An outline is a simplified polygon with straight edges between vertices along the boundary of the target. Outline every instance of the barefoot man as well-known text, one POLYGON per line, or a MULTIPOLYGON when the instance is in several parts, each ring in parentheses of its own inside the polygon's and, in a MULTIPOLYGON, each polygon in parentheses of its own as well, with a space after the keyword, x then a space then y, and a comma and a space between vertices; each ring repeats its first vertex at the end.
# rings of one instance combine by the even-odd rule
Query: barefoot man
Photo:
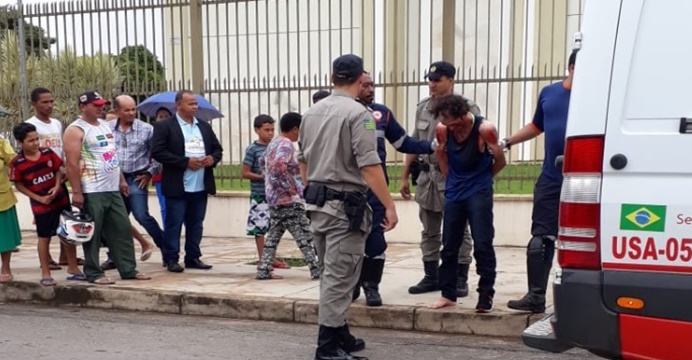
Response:
POLYGON ((439 271, 439 281, 442 297, 430 306, 434 309, 456 305, 458 257, 465 226, 468 220, 474 242, 474 255, 477 271, 480 276, 478 287, 479 297, 475 312, 484 313, 492 311, 496 270, 496 258, 493 246, 494 231, 493 220, 493 178, 506 164, 504 154, 498 143, 498 134, 494 125, 480 116, 473 115, 467 100, 460 95, 448 95, 437 100, 433 107, 433 114, 442 121, 435 130, 439 144, 436 153, 442 174, 446 176, 444 217, 443 222, 443 248, 441 252, 441 265, 439 271))

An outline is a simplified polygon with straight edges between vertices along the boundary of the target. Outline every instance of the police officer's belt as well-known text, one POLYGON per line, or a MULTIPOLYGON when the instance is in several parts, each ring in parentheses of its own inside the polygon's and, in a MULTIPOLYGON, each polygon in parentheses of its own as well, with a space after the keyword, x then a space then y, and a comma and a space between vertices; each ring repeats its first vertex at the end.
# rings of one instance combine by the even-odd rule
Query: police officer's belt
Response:
POLYGON ((316 183, 309 183, 304 192, 304 197, 307 204, 315 205, 321 207, 325 205, 326 201, 333 201, 331 200, 343 201, 344 211, 349 221, 349 231, 355 231, 360 229, 365 212, 367 208, 367 198, 364 193, 356 191, 338 191, 330 188, 322 184, 316 183))
POLYGON ((441 171, 439 165, 432 165, 428 163, 421 163, 420 166, 420 170, 426 172, 432 171, 431 170, 431 168, 433 168, 437 171, 439 172, 441 171))

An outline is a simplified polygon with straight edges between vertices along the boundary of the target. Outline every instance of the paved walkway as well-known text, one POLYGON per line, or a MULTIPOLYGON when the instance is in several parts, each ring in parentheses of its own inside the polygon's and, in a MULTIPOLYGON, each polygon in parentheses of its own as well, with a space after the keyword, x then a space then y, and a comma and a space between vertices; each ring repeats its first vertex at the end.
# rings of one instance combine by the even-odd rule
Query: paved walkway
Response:
MULTIPOLYGON (((275 299, 283 303, 287 300, 309 300, 312 304, 319 297, 319 281, 310 280, 307 267, 298 267, 284 270, 278 269, 274 272, 285 277, 280 280, 254 280, 255 265, 249 264, 257 259, 254 240, 249 238, 205 238, 202 242, 203 261, 214 266, 211 271, 191 270, 178 274, 168 272, 162 266, 158 248, 148 262, 138 262, 138 269, 152 276, 152 281, 121 281, 116 270, 107 273, 119 282, 110 288, 150 292, 174 292, 214 297, 244 297, 266 300, 275 299)), ((384 306, 379 309, 361 309, 365 311, 385 311, 389 309, 414 309, 420 312, 430 312, 435 316, 450 313, 465 317, 480 316, 473 313, 477 298, 475 289, 478 279, 473 266, 470 276, 470 296, 459 300, 457 307, 442 311, 424 309, 439 297, 439 292, 411 296, 407 291, 408 287, 418 282, 423 274, 419 246, 392 242, 389 246, 381 290, 384 306)), ((495 304, 495 311, 490 315, 496 318, 521 316, 525 319, 516 324, 528 323, 537 316, 530 317, 511 311, 505 306, 508 300, 521 297, 526 290, 525 267, 525 248, 497 247, 497 274, 495 304)), ((36 249, 36 237, 29 233, 25 233, 20 252, 14 253, 11 262, 15 280, 27 285, 36 284, 35 291, 48 291, 37 285, 41 276, 36 249)), ((282 257, 302 257, 293 240, 285 240, 280 244, 278 255, 282 257)), ((79 286, 98 287, 65 280, 65 268, 52 273, 59 285, 70 287, 79 286)), ((58 256, 58 242, 56 238, 51 245, 53 257, 58 256)), ((365 300, 362 296, 351 309, 361 307, 365 300)), ((443 324, 433 326, 445 331, 443 324)), ((546 298, 553 300, 550 292, 546 298)), ((139 246, 135 245, 139 257, 139 246)), ((105 249, 101 257, 105 260, 105 249)))

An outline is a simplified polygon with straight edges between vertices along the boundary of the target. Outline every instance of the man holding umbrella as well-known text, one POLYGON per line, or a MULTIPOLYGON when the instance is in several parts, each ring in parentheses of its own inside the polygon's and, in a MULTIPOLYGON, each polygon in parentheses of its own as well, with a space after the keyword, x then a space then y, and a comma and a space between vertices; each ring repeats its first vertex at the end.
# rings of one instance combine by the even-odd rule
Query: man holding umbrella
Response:
POLYGON ((184 268, 178 264, 180 249, 180 236, 183 223, 186 229, 185 258, 185 268, 207 270, 213 268, 200 260, 201 254, 200 247, 207 204, 207 196, 216 194, 215 182, 212 168, 221 161, 223 148, 211 127, 206 121, 198 121, 198 97, 190 91, 184 90, 178 92, 175 98, 176 113, 172 117, 155 123, 152 141, 152 157, 163 165, 161 184, 163 193, 166 198, 166 213, 163 248, 163 260, 169 272, 183 272, 184 268))

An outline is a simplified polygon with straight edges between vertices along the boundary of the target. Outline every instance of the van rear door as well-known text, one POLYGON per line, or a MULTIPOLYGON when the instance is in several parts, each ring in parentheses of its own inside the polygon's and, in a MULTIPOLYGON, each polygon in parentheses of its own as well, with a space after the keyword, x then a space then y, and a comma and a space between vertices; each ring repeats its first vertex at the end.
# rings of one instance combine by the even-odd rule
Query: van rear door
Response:
POLYGON ((620 327, 623 355, 636 354, 640 357, 650 355, 652 359, 675 359, 692 352, 692 267, 692 118, 692 30, 688 25, 692 15, 692 0, 628 0, 622 2, 613 66, 605 140, 601 201, 601 254, 603 273, 603 300, 608 308, 620 314, 620 327))

